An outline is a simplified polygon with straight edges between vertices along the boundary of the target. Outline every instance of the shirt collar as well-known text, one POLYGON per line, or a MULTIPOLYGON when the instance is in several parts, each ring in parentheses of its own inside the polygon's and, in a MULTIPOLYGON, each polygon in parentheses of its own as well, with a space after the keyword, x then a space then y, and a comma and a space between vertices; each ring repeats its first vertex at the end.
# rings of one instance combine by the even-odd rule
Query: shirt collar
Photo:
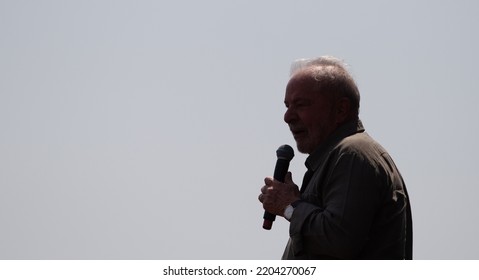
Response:
POLYGON ((364 132, 365 130, 362 123, 360 119, 356 119, 343 124, 339 127, 307 158, 305 164, 308 170, 316 171, 319 167, 325 154, 329 151, 332 146, 336 144, 343 139, 347 137, 356 133, 364 132))

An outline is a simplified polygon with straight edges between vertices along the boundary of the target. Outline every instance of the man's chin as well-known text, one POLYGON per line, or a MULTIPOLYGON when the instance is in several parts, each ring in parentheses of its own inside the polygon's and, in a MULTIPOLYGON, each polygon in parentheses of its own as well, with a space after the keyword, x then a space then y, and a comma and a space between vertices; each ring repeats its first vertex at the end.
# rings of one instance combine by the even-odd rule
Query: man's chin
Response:
POLYGON ((298 141, 296 141, 297 150, 301 153, 306 154, 310 154, 311 152, 309 147, 303 143, 302 143, 298 141))

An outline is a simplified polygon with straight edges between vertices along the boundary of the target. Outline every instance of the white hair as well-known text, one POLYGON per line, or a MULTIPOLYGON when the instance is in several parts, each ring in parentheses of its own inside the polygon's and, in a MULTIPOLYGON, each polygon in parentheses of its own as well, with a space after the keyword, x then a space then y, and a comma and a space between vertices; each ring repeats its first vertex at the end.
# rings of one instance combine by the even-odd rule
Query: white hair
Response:
POLYGON ((297 72, 304 69, 308 68, 312 66, 331 66, 338 67, 346 72, 347 72, 348 65, 346 64, 341 60, 335 57, 331 56, 320 56, 322 57, 308 58, 304 58, 295 60, 291 65, 290 72, 290 76, 292 76, 297 72))

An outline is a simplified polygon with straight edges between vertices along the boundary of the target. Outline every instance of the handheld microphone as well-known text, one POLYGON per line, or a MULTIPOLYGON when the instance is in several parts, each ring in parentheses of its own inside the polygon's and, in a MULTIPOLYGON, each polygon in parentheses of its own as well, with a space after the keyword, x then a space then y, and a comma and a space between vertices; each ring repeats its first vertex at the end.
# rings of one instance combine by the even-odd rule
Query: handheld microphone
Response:
MULTIPOLYGON (((294 150, 288 145, 283 145, 278 148, 276 152, 277 160, 274 171, 274 179, 278 181, 283 182, 288 171, 290 162, 294 155, 294 150)), ((265 210, 264 214, 263 229, 270 230, 275 219, 276 215, 275 215, 266 211, 265 210)))

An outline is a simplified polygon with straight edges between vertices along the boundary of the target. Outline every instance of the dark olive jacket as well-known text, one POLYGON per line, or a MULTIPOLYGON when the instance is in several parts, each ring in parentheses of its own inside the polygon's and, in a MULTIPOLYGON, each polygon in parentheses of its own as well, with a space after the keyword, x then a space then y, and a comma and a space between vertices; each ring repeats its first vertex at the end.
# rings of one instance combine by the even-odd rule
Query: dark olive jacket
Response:
POLYGON ((302 202, 297 205, 290 220, 290 237, 282 259, 412 259, 412 226, 410 206, 405 184, 396 166, 387 152, 365 132, 360 119, 341 125, 306 161, 306 165, 312 177, 301 189, 302 202))

